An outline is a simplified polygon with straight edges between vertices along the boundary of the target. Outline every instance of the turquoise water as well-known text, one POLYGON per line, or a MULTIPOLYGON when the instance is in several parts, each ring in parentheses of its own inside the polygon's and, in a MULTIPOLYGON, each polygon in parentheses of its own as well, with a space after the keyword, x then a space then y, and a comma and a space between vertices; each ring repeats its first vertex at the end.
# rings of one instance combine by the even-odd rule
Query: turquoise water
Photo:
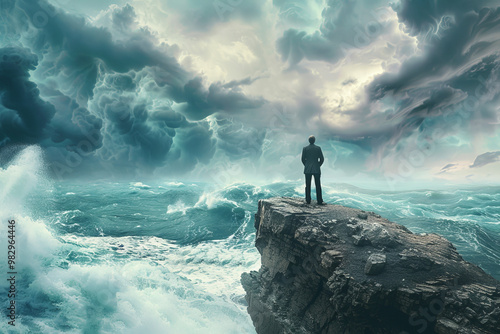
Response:
MULTIPOLYGON (((17 271, 17 319, 15 331, 8 325, 5 311, 0 316, 0 331, 18 333, 256 333, 248 316, 239 278, 242 272, 257 269, 260 265, 260 257, 253 244, 254 239, 253 216, 256 211, 258 199, 275 196, 302 196, 303 185, 299 183, 276 183, 264 186, 240 184, 217 188, 212 185, 200 183, 160 181, 152 182, 51 182, 43 173, 44 167, 39 148, 27 148, 9 165, 0 170, 1 196, 1 232, 0 249, 6 249, 6 224, 8 219, 16 219, 17 271)), ((338 184, 324 186, 325 201, 376 212, 389 219, 401 223, 414 232, 435 232, 451 240, 465 259, 477 264, 500 280, 500 187, 438 191, 379 192, 338 184)), ((8 288, 6 280, 2 279, 0 285, 2 305, 8 288)), ((0 272, 7 273, 6 261, 2 258, 0 272)))

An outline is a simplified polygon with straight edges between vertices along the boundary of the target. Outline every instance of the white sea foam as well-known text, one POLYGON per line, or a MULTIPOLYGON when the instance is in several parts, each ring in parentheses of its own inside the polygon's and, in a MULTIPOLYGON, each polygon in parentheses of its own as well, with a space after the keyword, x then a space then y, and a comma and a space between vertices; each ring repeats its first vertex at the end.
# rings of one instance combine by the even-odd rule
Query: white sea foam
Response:
POLYGON ((149 189, 152 187, 141 182, 136 182, 132 184, 132 186, 142 189, 149 189))
MULTIPOLYGON (((14 218, 16 222, 16 244, 20 248, 15 266, 19 276, 17 301, 19 317, 14 328, 8 325, 4 311, 0 315, 0 332, 5 333, 99 333, 256 333, 241 301, 244 293, 239 283, 239 275, 248 268, 256 268, 259 257, 257 251, 241 249, 236 243, 223 240, 182 247, 154 237, 84 237, 70 234, 58 235, 49 226, 49 222, 31 218, 25 201, 40 183, 41 154, 38 148, 25 149, 6 169, 0 170, 0 179, 2 183, 1 198, 8 206, 0 212, 2 221, 14 218)), ((77 210, 68 210, 61 213, 70 219, 77 210)), ((8 281, 0 280, 0 290, 6 290, 8 281)), ((180 201, 176 208, 181 211, 188 209, 180 201)), ((6 249, 6 238, 1 237, 0 247, 6 249)), ((6 236, 5 224, 1 224, 1 236, 6 236)), ((1 261, 0 270, 6 273, 5 261, 1 261)))
POLYGON ((188 210, 192 207, 188 206, 186 206, 185 203, 180 200, 175 203, 176 204, 170 205, 168 205, 166 214, 170 214, 178 212, 182 212, 183 215, 185 215, 187 210, 188 210))
POLYGON ((228 203, 234 205, 234 206, 238 206, 239 205, 235 201, 229 200, 225 198, 221 195, 220 191, 214 191, 210 192, 204 192, 199 198, 197 202, 194 207, 202 207, 204 206, 208 208, 208 209, 212 209, 219 205, 223 203, 228 203))
POLYGON ((174 186, 179 187, 184 185, 184 183, 180 182, 167 182, 166 185, 170 186, 174 186))

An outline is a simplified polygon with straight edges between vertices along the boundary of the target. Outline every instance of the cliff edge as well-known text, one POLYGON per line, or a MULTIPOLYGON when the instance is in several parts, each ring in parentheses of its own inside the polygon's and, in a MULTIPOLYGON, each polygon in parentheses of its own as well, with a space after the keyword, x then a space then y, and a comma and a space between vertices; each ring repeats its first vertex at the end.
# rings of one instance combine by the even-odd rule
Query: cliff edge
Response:
POLYGON ((477 266, 464 261, 450 242, 436 234, 414 234, 403 226, 389 221, 374 213, 336 205, 315 206, 306 204, 298 198, 272 198, 259 201, 258 211, 255 217, 256 239, 255 244, 261 255, 261 269, 257 272, 244 273, 241 278, 248 304, 248 310, 258 334, 301 333, 356 334, 459 333, 500 334, 500 283, 477 266))

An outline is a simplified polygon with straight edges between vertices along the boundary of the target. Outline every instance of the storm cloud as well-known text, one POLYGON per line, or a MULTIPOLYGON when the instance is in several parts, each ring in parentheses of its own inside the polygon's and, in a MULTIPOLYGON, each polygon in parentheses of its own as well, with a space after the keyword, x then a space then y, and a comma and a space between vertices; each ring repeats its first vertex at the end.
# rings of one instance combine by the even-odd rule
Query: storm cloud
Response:
POLYGON ((33 143, 41 146, 56 176, 107 173, 125 175, 203 175, 214 164, 235 163, 251 174, 261 172, 273 180, 298 177, 295 164, 301 147, 309 134, 314 133, 329 157, 325 166, 336 178, 399 173, 403 164, 435 177, 459 173, 454 161, 475 161, 471 167, 482 167, 497 159, 500 89, 499 34, 500 8, 494 0, 393 1, 383 0, 320 1, 274 0, 244 1, 191 1, 133 2, 123 5, 93 2, 85 13, 85 6, 71 6, 72 14, 45 1, 12 0, 2 2, 0 21, 0 149, 33 143))
POLYGON ((462 134, 473 135, 475 131, 494 132, 500 90, 497 84, 499 77, 499 61, 497 51, 500 46, 497 30, 500 17, 500 8, 491 8, 483 7, 493 2, 487 1, 470 2, 466 1, 458 3, 449 1, 433 2, 402 1, 395 9, 399 18, 409 32, 418 38, 421 51, 405 61, 397 72, 387 72, 377 77, 368 87, 368 91, 371 105, 383 103, 387 100, 398 101, 390 119, 400 119, 391 130, 391 143, 401 143, 405 138, 415 134, 419 136, 421 142, 426 142, 425 137, 430 138, 437 129, 441 136, 462 134), (472 119, 477 126, 470 128, 472 119))
POLYGON ((261 106, 265 101, 245 96, 238 87, 249 84, 249 79, 227 83, 217 82, 206 86, 202 79, 184 70, 171 54, 176 48, 159 42, 148 29, 138 26, 134 9, 129 5, 113 7, 105 13, 104 26, 94 26, 83 18, 68 14, 43 1, 37 2, 18 0, 3 13, 4 22, 17 22, 16 30, 9 27, 4 41, 12 41, 19 35, 26 47, 14 46, 1 49, 0 75, 2 95, 1 106, 0 142, 2 146, 22 144, 39 144, 44 148, 57 176, 63 177, 83 171, 90 172, 104 168, 112 171, 119 167, 120 173, 150 172, 159 167, 170 164, 183 173, 192 169, 199 163, 208 163, 215 150, 215 138, 205 117, 218 112, 237 112, 261 106), (30 24, 20 23, 25 17, 30 18, 30 24))
POLYGON ((1 119, 0 126, 0 145, 5 145, 10 143, 23 144, 31 144, 36 143, 44 137, 44 130, 47 125, 55 114, 55 107, 41 99, 36 84, 29 80, 29 70, 34 70, 38 62, 37 56, 29 51, 28 49, 16 47, 8 47, 0 49, 0 115, 1 119))

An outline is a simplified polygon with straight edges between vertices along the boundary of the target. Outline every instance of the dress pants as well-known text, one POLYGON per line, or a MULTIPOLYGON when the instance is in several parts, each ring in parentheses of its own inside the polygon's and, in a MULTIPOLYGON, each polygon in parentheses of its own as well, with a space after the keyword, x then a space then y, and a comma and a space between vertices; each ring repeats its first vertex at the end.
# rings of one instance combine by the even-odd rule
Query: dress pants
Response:
POLYGON ((314 175, 315 186, 316 190, 316 196, 318 204, 323 202, 322 195, 322 193, 320 181, 320 174, 313 174, 306 173, 305 175, 306 183, 305 192, 306 198, 306 202, 310 204, 311 198, 311 180, 313 175, 314 175))

